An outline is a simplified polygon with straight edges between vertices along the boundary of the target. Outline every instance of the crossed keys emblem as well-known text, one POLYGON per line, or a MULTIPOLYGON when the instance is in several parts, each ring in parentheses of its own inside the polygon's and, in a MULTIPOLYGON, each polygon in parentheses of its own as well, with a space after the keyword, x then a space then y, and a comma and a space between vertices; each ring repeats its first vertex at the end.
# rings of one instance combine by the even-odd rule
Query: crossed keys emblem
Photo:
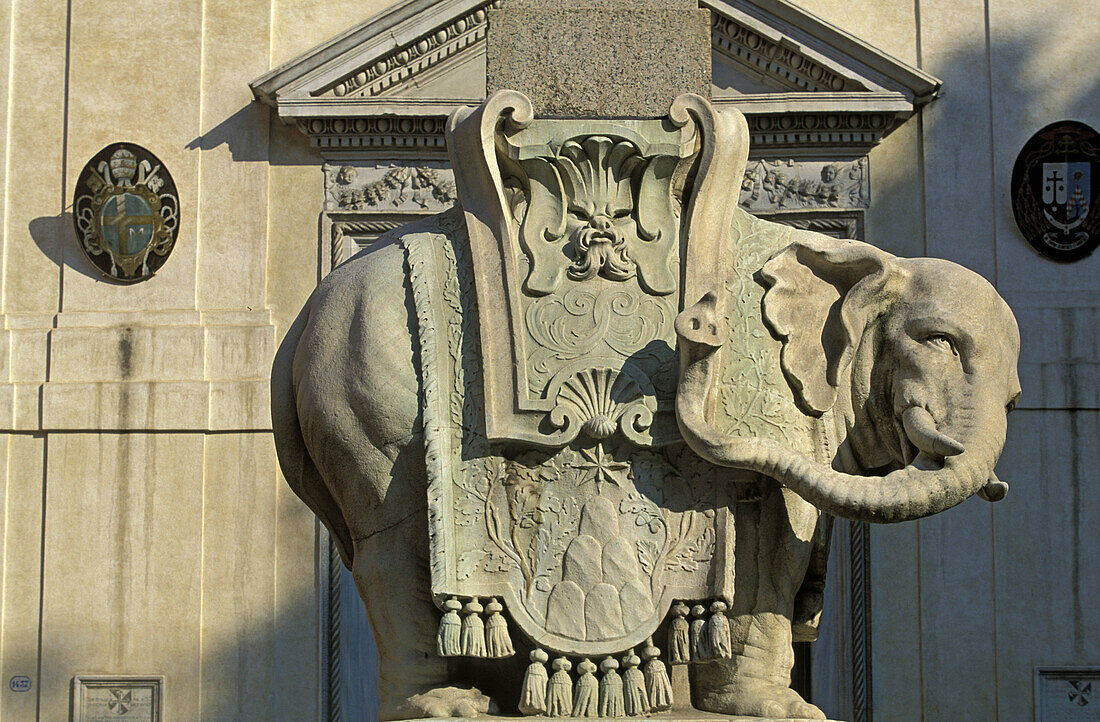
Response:
POLYGON ((128 713, 132 704, 132 690, 117 688, 112 688, 108 690, 110 697, 107 703, 107 708, 119 716, 122 716, 128 713))
POLYGON ((1081 680, 1067 680, 1070 689, 1067 694, 1070 701, 1078 706, 1082 707, 1089 704, 1092 691, 1092 682, 1081 680))

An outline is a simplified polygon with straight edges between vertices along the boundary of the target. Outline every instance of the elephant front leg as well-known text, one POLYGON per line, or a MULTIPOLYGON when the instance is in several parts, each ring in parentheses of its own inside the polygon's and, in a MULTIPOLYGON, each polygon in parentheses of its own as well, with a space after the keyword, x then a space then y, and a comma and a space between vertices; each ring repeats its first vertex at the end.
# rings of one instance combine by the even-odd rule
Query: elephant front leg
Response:
POLYGON ((452 681, 448 661, 436 654, 436 635, 440 614, 431 599, 427 544, 426 509, 419 511, 398 524, 356 542, 353 572, 358 590, 366 606, 378 653, 379 673, 380 720, 402 720, 422 718, 471 718, 485 715, 496 708, 488 696, 472 686, 455 685, 452 681))
POLYGON ((805 576, 813 550, 813 534, 819 515, 818 510, 792 493, 773 483, 768 485, 760 502, 738 503, 735 508, 734 573, 734 596, 730 619, 733 658, 692 665, 693 704, 702 709, 722 714, 784 719, 825 719, 825 715, 789 687, 794 659, 791 622, 796 594, 805 576))
POLYGON ((696 690, 697 705, 702 709, 723 714, 783 719, 825 719, 825 715, 815 706, 804 701, 798 693, 789 687, 793 658, 790 618, 772 613, 738 615, 730 620, 734 646, 734 657, 728 660, 719 660, 698 666, 691 680, 696 690))

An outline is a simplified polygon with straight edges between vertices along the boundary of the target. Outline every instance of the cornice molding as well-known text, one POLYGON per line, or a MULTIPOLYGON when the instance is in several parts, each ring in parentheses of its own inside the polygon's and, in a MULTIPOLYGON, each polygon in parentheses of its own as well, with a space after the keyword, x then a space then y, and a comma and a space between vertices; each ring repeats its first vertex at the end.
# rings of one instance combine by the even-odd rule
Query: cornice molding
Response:
MULTIPOLYGON (((901 93, 917 107, 934 99, 942 83, 936 78, 888 54, 868 43, 786 0, 702 0, 701 4, 711 9, 716 15, 752 31, 782 50, 779 64, 784 65, 782 54, 791 53, 789 65, 798 66, 797 58, 802 57, 828 68, 842 68, 841 73, 870 90, 877 89, 901 93)), ((844 90, 830 85, 829 90, 844 90)))
POLYGON ((299 94, 307 95, 335 84, 341 78, 380 59, 406 45, 413 44, 476 8, 488 5, 490 0, 404 0, 399 3, 309 50, 252 81, 249 85, 257 99, 276 107, 281 99, 299 94))
MULTIPOLYGON (((327 158, 415 154, 444 157, 443 121, 455 108, 481 103, 482 97, 423 97, 409 90, 483 55, 489 11, 503 0, 406 0, 250 83, 255 97, 275 107, 280 120, 297 126, 327 158)), ((702 0, 712 11, 712 42, 715 58, 776 89, 774 93, 716 96, 714 106, 739 108, 748 118, 756 158, 780 155, 857 155, 866 152, 937 94, 940 81, 899 61, 784 0, 702 0)))
POLYGON ((719 53, 766 77, 774 83, 796 91, 817 92, 835 92, 867 90, 865 83, 818 58, 811 57, 798 46, 791 43, 782 35, 771 33, 761 26, 752 27, 749 23, 712 11, 712 48, 719 53))
POLYGON ((500 6, 503 0, 492 0, 428 33, 421 35, 417 39, 391 51, 377 60, 367 63, 344 75, 338 81, 320 89, 311 91, 311 95, 341 97, 375 97, 392 88, 430 71, 474 45, 484 41, 488 25, 487 10, 500 6))

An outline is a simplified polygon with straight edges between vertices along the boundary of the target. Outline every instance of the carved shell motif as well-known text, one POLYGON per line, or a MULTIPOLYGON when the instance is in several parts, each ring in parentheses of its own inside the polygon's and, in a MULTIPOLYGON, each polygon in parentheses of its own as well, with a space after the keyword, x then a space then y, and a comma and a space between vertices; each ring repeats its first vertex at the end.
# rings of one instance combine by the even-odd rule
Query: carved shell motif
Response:
POLYGON ((550 387, 550 398, 554 398, 556 403, 547 418, 553 427, 560 430, 553 440, 557 443, 569 443, 582 432, 594 440, 604 440, 620 429, 628 439, 638 444, 648 443, 648 432, 656 407, 655 391, 645 376, 627 367, 620 371, 607 367, 597 367, 570 372, 567 368, 550 387))

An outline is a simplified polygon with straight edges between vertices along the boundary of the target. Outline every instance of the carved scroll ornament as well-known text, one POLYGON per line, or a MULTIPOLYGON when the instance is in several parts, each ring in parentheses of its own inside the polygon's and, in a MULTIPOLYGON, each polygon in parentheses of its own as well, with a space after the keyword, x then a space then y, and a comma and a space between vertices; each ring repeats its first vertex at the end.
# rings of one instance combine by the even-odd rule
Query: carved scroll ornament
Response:
POLYGON ((720 244, 733 210, 725 197, 743 168, 748 133, 743 116, 718 113, 698 95, 676 98, 666 119, 573 120, 533 118, 529 99, 514 91, 499 91, 478 108, 457 112, 448 123, 449 145, 470 238, 480 308, 488 438, 520 440, 556 447, 576 437, 579 428, 605 428, 598 412, 581 419, 579 407, 559 400, 563 385, 563 370, 585 372, 581 358, 599 357, 605 371, 638 379, 649 395, 636 424, 616 427, 629 439, 642 445, 670 443, 678 438, 672 411, 676 366, 672 321, 681 308, 683 256, 702 268, 720 261, 720 244), (693 166, 703 181, 688 182, 693 166), (695 248, 687 250, 689 231, 695 248))

